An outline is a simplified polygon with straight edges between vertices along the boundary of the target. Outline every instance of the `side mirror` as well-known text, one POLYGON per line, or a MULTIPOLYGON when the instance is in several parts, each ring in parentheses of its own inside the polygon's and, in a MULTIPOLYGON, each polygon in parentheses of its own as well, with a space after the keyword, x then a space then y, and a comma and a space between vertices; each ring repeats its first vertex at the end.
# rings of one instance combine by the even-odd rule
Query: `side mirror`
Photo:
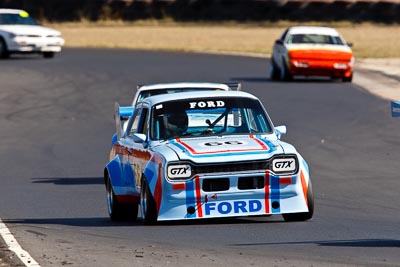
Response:
POLYGON ((275 42, 275 44, 283 45, 283 41, 281 39, 277 39, 275 42))
POLYGON ((353 43, 351 42, 347 42, 347 46, 352 47, 353 45, 353 43))
POLYGON ((133 141, 136 143, 145 143, 147 139, 147 136, 144 134, 139 133, 135 133, 133 136, 133 141))
POLYGON ((287 132, 287 127, 284 125, 279 126, 275 127, 275 132, 276 134, 278 139, 280 139, 282 135, 286 134, 287 132))

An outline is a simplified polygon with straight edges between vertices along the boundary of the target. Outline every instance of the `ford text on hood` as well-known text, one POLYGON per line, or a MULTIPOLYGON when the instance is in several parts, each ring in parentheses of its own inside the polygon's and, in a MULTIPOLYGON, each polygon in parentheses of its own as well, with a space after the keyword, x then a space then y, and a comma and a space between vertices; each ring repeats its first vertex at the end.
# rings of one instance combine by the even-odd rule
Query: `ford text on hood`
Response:
POLYGON ((299 221, 311 219, 313 213, 313 197, 310 177, 307 163, 292 145, 280 140, 280 136, 286 132, 286 126, 274 127, 261 102, 254 96, 243 92, 221 91, 201 91, 203 92, 179 93, 149 97, 136 104, 133 116, 130 119, 125 133, 113 146, 110 153, 110 160, 104 170, 108 209, 111 219, 119 219, 129 214, 131 218, 136 218, 140 209, 140 217, 147 225, 165 220, 199 219, 280 214, 287 221, 299 221))

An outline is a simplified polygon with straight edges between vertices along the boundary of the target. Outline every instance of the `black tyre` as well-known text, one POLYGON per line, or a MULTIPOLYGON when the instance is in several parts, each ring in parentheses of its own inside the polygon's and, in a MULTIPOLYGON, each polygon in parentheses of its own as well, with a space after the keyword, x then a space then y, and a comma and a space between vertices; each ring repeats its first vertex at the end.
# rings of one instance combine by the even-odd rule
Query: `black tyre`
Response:
POLYGON ((143 223, 146 225, 152 225, 156 223, 157 221, 157 211, 156 204, 154 198, 151 193, 146 180, 145 178, 142 178, 141 187, 141 195, 140 199, 141 210, 143 218, 143 223))
POLYGON ((308 190, 307 192, 308 210, 310 211, 301 213, 296 213, 284 214, 282 215, 285 221, 289 222, 298 221, 305 221, 310 219, 313 217, 314 209, 314 200, 313 196, 311 180, 309 180, 308 190))
POLYGON ((276 64, 272 58, 271 58, 269 66, 269 76, 270 80, 279 80, 280 76, 280 72, 276 64))
POLYGON ((10 54, 9 53, 7 46, 3 38, 0 38, 0 58, 8 58, 10 54))
POLYGON ((343 77, 342 80, 344 82, 352 82, 353 76, 353 74, 352 74, 348 77, 343 77))
POLYGON ((288 69, 284 59, 283 58, 282 66, 283 64, 283 68, 280 72, 280 79, 283 81, 288 81, 292 80, 293 76, 290 73, 288 69))
POLYGON ((55 54, 54 52, 43 52, 43 57, 46 58, 53 58, 55 54))
POLYGON ((113 191, 111 183, 109 179, 108 178, 106 186, 107 194, 107 206, 108 212, 110 219, 114 221, 129 220, 135 220, 137 219, 138 211, 138 204, 122 204, 117 201, 114 191, 113 191))

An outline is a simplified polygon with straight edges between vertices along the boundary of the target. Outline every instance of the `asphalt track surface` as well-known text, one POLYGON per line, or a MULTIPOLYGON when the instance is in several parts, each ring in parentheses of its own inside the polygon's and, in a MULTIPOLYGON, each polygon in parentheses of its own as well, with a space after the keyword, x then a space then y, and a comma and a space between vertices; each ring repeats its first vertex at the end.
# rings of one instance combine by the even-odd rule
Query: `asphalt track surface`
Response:
POLYGON ((14 235, 22 247, 42 266, 265 266, 400 266, 400 218, 399 197, 400 120, 391 118, 389 102, 372 95, 353 84, 320 79, 305 79, 292 82, 272 82, 267 79, 267 59, 217 55, 94 49, 67 49, 53 59, 47 60, 37 56, 17 57, 0 61, 0 217, 14 235), (287 223, 279 216, 165 223, 154 226, 145 226, 140 222, 110 222, 106 208, 106 194, 102 178, 103 168, 108 159, 111 137, 114 131, 113 110, 114 101, 129 105, 137 84, 176 81, 242 82, 243 90, 255 94, 263 101, 275 125, 286 124, 289 132, 283 139, 294 144, 310 164, 316 208, 313 220, 305 222, 287 223))

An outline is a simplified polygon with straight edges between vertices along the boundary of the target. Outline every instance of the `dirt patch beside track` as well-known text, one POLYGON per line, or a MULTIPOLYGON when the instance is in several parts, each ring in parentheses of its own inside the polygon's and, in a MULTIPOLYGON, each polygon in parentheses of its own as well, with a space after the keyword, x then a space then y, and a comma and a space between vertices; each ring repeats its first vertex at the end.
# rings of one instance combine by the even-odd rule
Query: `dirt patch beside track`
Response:
POLYGON ((369 59, 360 59, 356 61, 354 80, 353 79, 354 83, 374 94, 385 99, 391 100, 395 100, 400 101, 400 58, 369 59))

